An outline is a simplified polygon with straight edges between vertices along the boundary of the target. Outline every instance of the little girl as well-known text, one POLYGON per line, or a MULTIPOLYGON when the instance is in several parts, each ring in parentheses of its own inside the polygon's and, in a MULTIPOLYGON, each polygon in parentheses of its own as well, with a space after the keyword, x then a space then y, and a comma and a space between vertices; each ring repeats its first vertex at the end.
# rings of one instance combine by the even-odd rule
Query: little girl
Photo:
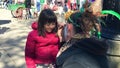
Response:
POLYGON ((50 9, 46 9, 42 10, 39 16, 38 22, 36 24, 36 22, 32 24, 32 26, 33 30, 28 34, 25 50, 25 56, 26 64, 27 68, 37 68, 35 67, 40 68, 52 68, 54 67, 53 63, 54 64, 56 60, 56 56, 58 52, 59 48, 59 37, 57 36, 58 26, 57 22, 57 18, 53 11, 50 9))

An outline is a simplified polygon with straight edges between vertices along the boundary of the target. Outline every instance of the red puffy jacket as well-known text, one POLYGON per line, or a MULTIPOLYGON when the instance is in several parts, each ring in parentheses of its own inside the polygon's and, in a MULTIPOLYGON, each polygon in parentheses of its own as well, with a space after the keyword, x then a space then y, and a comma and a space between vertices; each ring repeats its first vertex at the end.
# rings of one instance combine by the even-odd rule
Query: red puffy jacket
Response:
POLYGON ((59 44, 58 46, 59 42, 59 38, 55 35, 57 34, 52 33, 46 34, 46 37, 45 38, 41 36, 38 36, 37 25, 38 24, 34 23, 32 25, 33 30, 28 34, 25 50, 25 57, 27 68, 36 68, 36 64, 47 64, 52 63, 56 61, 56 56, 58 52, 59 48, 59 44))

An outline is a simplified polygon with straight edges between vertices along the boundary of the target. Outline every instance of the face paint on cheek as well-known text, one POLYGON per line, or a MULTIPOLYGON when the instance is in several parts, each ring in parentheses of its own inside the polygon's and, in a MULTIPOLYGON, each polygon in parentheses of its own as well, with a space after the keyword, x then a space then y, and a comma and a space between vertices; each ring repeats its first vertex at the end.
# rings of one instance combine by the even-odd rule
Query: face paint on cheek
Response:
POLYGON ((68 38, 67 34, 68 36, 68 28, 66 24, 63 29, 62 36, 63 36, 63 40, 66 41, 67 41, 67 36, 68 38))

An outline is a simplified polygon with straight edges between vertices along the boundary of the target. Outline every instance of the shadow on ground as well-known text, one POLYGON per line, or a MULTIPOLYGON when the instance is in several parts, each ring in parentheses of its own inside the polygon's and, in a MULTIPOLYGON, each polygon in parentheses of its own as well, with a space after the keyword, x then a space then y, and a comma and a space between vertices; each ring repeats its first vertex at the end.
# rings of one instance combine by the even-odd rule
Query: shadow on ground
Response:
POLYGON ((10 20, 0 20, 0 25, 10 23, 12 21, 10 20))
POLYGON ((8 29, 11 29, 7 27, 0 27, 0 34, 4 34, 8 29))
MULTIPOLYGON (((17 22, 19 25, 20 26, 16 25, 18 27, 14 27, 15 25, 13 26, 14 28, 9 27, 8 29, 8 26, 0 27, 0 32, 1 36, 0 41, 1 39, 0 44, 0 68, 26 68, 25 65, 25 58, 24 51, 26 39, 28 34, 29 30, 31 30, 31 24, 33 20, 29 20, 31 21, 26 21, 22 22, 18 23, 20 22, 17 22), (21 28, 22 27, 24 28, 21 28)), ((0 25, 9 23, 11 22, 10 20, 4 21, 2 22, 0 19, 0 25)))
MULTIPOLYGON (((30 26, 30 22, 28 25, 27 23, 29 22, 25 22, 25 25, 24 22, 20 23, 24 25, 22 25, 17 27, 17 28, 13 29, 9 28, 6 26, 2 27, 0 26, 0 34, 1 34, 0 38, 1 36, 0 41, 1 39, 0 44, 0 68, 25 68, 25 60, 24 56, 25 58, 24 53, 25 41, 27 37, 28 30, 26 30, 30 28, 24 28, 24 27, 28 27, 30 26), (19 28, 19 30, 18 27, 20 27, 23 26, 23 28, 24 29, 19 28)), ((0 25, 9 24, 11 21, 9 20, 0 20, 0 25)))
MULTIPOLYGON (((8 29, 11 29, 7 27, 2 27, 0 26, 0 34, 4 34, 8 29)), ((0 20, 0 25, 6 24, 10 23, 12 21, 10 20, 0 20)))
POLYGON ((24 55, 20 53, 23 52, 24 52, 24 47, 22 44, 20 47, 20 43, 24 43, 25 42, 20 42, 25 39, 26 39, 26 36, 22 36, 21 38, 10 39, 6 39, 6 42, 1 42, 0 45, 1 49, 0 47, 0 61, 2 64, 2 68, 25 68, 25 62, 22 61, 24 61, 23 57, 24 59, 24 55))

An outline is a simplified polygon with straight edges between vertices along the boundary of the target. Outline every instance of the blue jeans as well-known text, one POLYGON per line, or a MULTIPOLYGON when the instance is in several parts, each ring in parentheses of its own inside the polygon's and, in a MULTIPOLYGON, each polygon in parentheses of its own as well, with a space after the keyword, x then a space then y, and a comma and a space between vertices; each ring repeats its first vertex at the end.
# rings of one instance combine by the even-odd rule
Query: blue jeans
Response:
POLYGON ((37 2, 37 12, 41 11, 40 10, 40 2, 37 2))

